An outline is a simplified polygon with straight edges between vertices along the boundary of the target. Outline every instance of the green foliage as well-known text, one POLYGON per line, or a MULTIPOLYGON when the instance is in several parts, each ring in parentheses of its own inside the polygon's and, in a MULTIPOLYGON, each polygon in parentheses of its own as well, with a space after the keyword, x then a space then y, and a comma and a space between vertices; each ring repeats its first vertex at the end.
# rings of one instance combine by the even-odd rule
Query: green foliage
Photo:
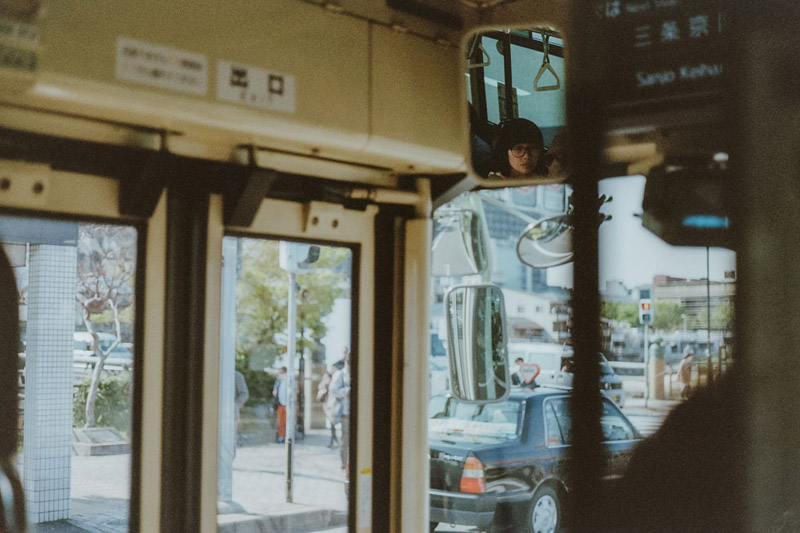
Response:
POLYGON ((685 312, 681 305, 675 302, 656 302, 654 306, 654 310, 653 327, 658 330, 671 331, 682 328, 683 324, 683 320, 682 316, 685 312))
MULTIPOLYGON (((241 239, 241 277, 237 284, 237 367, 241 369, 261 369, 272 365, 277 357, 287 351, 288 274, 279 267, 279 241, 247 239, 241 239)), ((322 319, 331 312, 335 300, 349 291, 349 272, 342 272, 351 252, 345 248, 322 247, 319 259, 314 265, 316 271, 297 275, 297 353, 313 354, 318 348, 317 342, 327 333, 322 319)))
POLYGON ((723 304, 714 307, 712 310, 712 326, 719 329, 728 330, 733 329, 734 309, 732 304, 723 304))
POLYGON ((627 302, 623 303, 615 302, 602 302, 602 308, 601 313, 603 317, 620 322, 627 322, 633 327, 639 327, 638 306, 637 302, 627 302))
MULTIPOLYGON (((130 434, 132 381, 132 374, 128 372, 120 372, 115 374, 103 373, 98 388, 95 408, 96 426, 114 427, 126 436, 130 434)), ((84 376, 73 389, 74 427, 83 427, 86 421, 85 408, 87 395, 91 382, 91 376, 84 376)))
POLYGON ((269 403, 273 400, 272 392, 276 377, 262 370, 243 369, 236 367, 243 375, 248 388, 249 396, 245 406, 253 406, 257 404, 269 403))

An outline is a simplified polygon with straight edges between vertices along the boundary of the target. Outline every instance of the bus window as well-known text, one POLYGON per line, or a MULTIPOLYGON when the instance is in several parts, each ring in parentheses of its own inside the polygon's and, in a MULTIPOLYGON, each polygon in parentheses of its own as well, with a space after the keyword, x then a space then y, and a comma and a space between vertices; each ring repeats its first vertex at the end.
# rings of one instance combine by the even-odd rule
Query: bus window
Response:
MULTIPOLYGON (((545 269, 533 268, 523 263, 518 256, 518 243, 531 223, 564 214, 568 207, 569 187, 562 185, 545 185, 536 187, 500 189, 467 193, 439 210, 467 209, 476 214, 477 223, 460 225, 463 231, 479 231, 488 236, 486 250, 487 267, 483 273, 460 276, 434 276, 434 295, 431 313, 431 331, 439 331, 445 318, 442 297, 450 287, 462 284, 492 283, 500 287, 504 296, 510 371, 518 371, 513 360, 520 356, 524 362, 539 362, 552 375, 558 372, 560 357, 570 341, 569 318, 571 267, 566 265, 545 269)), ((431 526, 437 531, 449 531, 454 523, 457 531, 467 531, 469 526, 521 529, 529 518, 530 501, 521 505, 519 513, 505 511, 507 505, 486 507, 485 500, 500 486, 514 487, 530 496, 535 492, 535 480, 517 476, 524 471, 534 472, 539 467, 564 469, 567 449, 560 450, 558 461, 545 464, 533 451, 532 438, 545 438, 543 401, 549 395, 564 397, 564 388, 538 387, 535 378, 534 383, 512 388, 506 403, 515 405, 520 417, 514 420, 516 434, 491 441, 482 441, 479 449, 469 448, 474 437, 464 437, 484 430, 480 423, 473 421, 462 427, 442 427, 443 400, 452 396, 447 382, 432 381, 429 429, 431 526), (531 469, 519 468, 512 474, 504 467, 490 472, 484 464, 490 461, 526 464, 531 469), (463 457, 460 462, 453 463, 455 457, 463 457), (454 507, 454 501, 464 502, 454 507)), ((564 505, 561 489, 554 494, 547 493, 554 510, 564 505)), ((543 500, 540 509, 550 509, 543 500)), ((431 353, 431 365, 438 359, 431 353)), ((537 517, 545 513, 537 511, 537 517)))
POLYGON ((288 521, 302 508, 305 524, 320 527, 346 526, 348 514, 348 474, 351 432, 349 407, 352 395, 351 362, 352 252, 348 248, 249 238, 225 237, 223 242, 222 331, 220 366, 220 412, 218 472, 219 528, 225 530, 243 521, 290 531, 301 527, 288 521), (292 347, 290 328, 296 333, 292 347), (295 297, 295 306, 288 305, 291 297, 295 297))
POLYGON ((734 450, 742 435, 736 432, 743 417, 728 392, 736 363, 733 359, 733 306, 736 289, 736 253, 725 248, 670 245, 643 227, 641 216, 646 177, 640 175, 605 179, 599 182, 599 192, 615 199, 600 210, 611 217, 599 227, 599 284, 601 292, 601 344, 610 368, 619 374, 627 399, 623 411, 643 437, 654 436, 648 446, 635 450, 635 463, 624 464, 621 493, 611 493, 609 504, 618 523, 635 530, 651 527, 673 529, 676 524, 688 524, 707 515, 709 509, 692 503, 700 493, 715 501, 714 513, 727 508, 733 511, 720 522, 720 515, 708 514, 710 523, 737 523, 736 496, 727 489, 744 483, 733 483, 740 468, 720 470, 715 457, 736 457, 734 450), (678 516, 656 511, 666 501, 685 502, 678 516), (727 443, 706 458, 700 450, 719 438, 727 443), (655 433, 672 412, 669 431, 655 433), (620 501, 634 502, 626 508, 620 501), (635 499, 623 496, 635 493, 635 499))
POLYGON ((131 493, 131 453, 134 373, 137 369, 133 354, 138 232, 134 227, 99 223, 69 222, 3 215, 0 219, 0 240, 12 259, 19 295, 20 324, 19 373, 19 431, 21 436, 17 467, 23 474, 27 512, 31 531, 58 531, 65 520, 88 530, 128 530, 131 493))

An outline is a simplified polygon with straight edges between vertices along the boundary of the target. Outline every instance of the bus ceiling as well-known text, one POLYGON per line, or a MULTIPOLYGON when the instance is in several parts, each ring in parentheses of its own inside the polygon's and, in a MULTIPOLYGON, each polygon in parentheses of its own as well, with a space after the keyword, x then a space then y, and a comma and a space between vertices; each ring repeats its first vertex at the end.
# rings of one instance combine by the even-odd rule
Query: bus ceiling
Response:
MULTIPOLYGON (((352 1, 345 5, 331 1, 304 1, 248 4, 244 10, 207 2, 146 0, 125 5, 46 3, 21 0, 0 3, 0 16, 5 22, 8 53, 0 66, 0 126, 10 131, 80 140, 227 164, 245 164, 290 175, 314 176, 360 184, 377 189, 406 189, 404 176, 433 176, 432 193, 442 202, 463 189, 501 186, 470 170, 469 125, 464 81, 467 48, 477 35, 505 34, 513 47, 527 38, 538 57, 528 91, 538 98, 565 98, 568 82, 563 59, 569 45, 568 2, 481 0, 422 0, 352 1), (184 31, 165 31, 163 21, 181 18, 184 31), (325 37, 297 39, 299 25, 306 35, 325 37)), ((702 134, 703 123, 689 129, 674 126, 675 113, 669 112, 646 128, 619 114, 610 123, 605 175, 647 171, 675 151, 690 148, 716 152, 720 147, 703 145, 715 137, 702 134)), ((473 48, 480 55, 497 53, 485 45, 473 48)), ((564 175, 552 176, 536 183, 563 181, 564 175)), ((683 114, 696 120, 704 115, 689 109, 683 114)), ((511 98, 503 106, 513 110, 511 98)))
MULTIPOLYGON (((19 0, 0 3, 7 45, 0 68, 0 126, 14 130, 148 149, 166 149, 174 155, 225 162, 235 159, 240 146, 255 146, 276 154, 299 156, 292 163, 298 173, 315 173, 314 160, 381 169, 392 175, 451 175, 466 172, 465 153, 466 122, 461 115, 462 79, 458 51, 469 30, 481 24, 505 25, 537 15, 548 25, 563 25, 567 12, 564 5, 533 6, 534 2, 409 0, 333 2, 305 1, 247 4, 246 9, 182 0, 168 3, 152 0, 116 6, 19 0), (163 21, 181 19, 183 31, 166 30, 163 21), (299 25, 304 35, 321 37, 297 39, 299 25)), ((371 184, 371 173, 357 173, 356 181, 371 184)))

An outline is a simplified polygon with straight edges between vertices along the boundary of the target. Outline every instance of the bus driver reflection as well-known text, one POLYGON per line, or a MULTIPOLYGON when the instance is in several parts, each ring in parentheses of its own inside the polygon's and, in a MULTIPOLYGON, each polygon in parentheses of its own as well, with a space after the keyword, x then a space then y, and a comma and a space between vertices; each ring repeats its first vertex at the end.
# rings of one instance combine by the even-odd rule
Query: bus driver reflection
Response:
POLYGON ((506 121, 501 124, 493 150, 490 178, 511 178, 532 177, 538 175, 547 175, 548 171, 543 158, 541 157, 544 150, 543 137, 540 129, 530 120, 519 118, 506 121))

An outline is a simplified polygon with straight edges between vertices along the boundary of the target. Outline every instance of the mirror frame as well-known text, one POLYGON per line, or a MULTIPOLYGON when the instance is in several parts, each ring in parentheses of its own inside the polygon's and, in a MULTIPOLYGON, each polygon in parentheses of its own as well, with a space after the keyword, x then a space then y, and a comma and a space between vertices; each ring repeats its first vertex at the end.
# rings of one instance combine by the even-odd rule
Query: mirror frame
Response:
POLYGON ((434 226, 438 219, 446 218, 449 216, 461 216, 462 213, 467 213, 472 217, 470 222, 477 220, 478 224, 477 230, 480 241, 477 248, 472 246, 476 241, 461 231, 461 241, 464 247, 464 251, 468 261, 476 268, 472 271, 464 273, 451 273, 443 274, 435 271, 436 255, 435 249, 438 241, 440 240, 441 234, 432 239, 431 252, 431 272, 433 277, 451 277, 480 276, 487 272, 490 265, 489 257, 491 256, 490 243, 490 239, 481 222, 481 216, 476 210, 466 206, 461 206, 452 208, 437 210, 433 215, 434 226), (477 257, 478 253, 482 255, 482 265, 478 265, 477 257))
MULTIPOLYGON (((571 215, 567 214, 563 214, 541 219, 528 225, 523 231, 517 241, 516 248, 517 256, 522 263, 533 268, 544 269, 564 265, 570 263, 574 257, 574 250, 567 253, 555 254, 543 248, 534 241, 530 239, 526 239, 527 234, 538 225, 544 222, 560 217, 570 217, 571 215), (534 265, 526 261, 522 256, 520 251, 520 247, 525 240, 531 240, 531 245, 535 247, 545 256, 549 256, 553 257, 553 262, 541 265, 534 265)), ((573 231, 570 228, 569 232, 573 231)))
POLYGON ((482 405, 501 402, 506 400, 510 394, 512 388, 510 367, 508 357, 507 323, 505 309, 505 302, 502 290, 499 286, 489 283, 482 283, 478 284, 462 284, 451 287, 445 295, 444 304, 447 334, 447 352, 450 381, 450 394, 459 401, 465 403, 482 405), (453 351, 454 342, 451 316, 449 312, 449 304, 451 296, 458 289, 472 289, 496 289, 500 297, 500 315, 502 340, 504 352, 505 381, 507 385, 505 392, 501 397, 490 399, 466 399, 457 394, 453 384, 459 382, 458 377, 454 369, 454 359, 455 355, 453 351))
MULTIPOLYGON (((465 179, 469 184, 468 189, 494 189, 566 183, 569 176, 565 173, 542 176, 518 178, 493 179, 481 175, 474 170, 472 163, 472 156, 471 129, 468 105, 466 84, 462 84, 461 88, 462 116, 464 122, 465 161, 467 172, 465 179)), ((508 24, 497 24, 490 26, 482 26, 471 28, 462 37, 459 50, 463 52, 468 51, 471 42, 476 35, 497 32, 500 26, 505 30, 527 30, 531 31, 542 30, 550 35, 565 39, 565 32, 561 29, 550 26, 548 22, 541 21, 543 23, 530 25, 508 24)), ((470 59, 466 53, 460 53, 460 73, 469 73, 470 59)), ((564 57, 565 65, 564 78, 566 78, 567 70, 566 66, 567 54, 565 53, 564 57)), ((565 91, 565 103, 567 87, 564 82, 560 88, 565 91)), ((566 124, 562 127, 567 128, 566 124)))

